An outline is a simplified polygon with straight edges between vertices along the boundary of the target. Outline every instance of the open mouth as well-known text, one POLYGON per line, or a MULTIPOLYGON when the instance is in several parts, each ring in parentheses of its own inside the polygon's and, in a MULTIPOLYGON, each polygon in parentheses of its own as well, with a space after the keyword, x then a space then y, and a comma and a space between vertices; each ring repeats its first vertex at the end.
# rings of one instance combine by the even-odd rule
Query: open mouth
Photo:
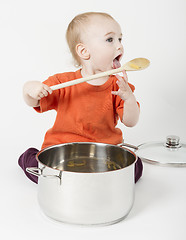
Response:
POLYGON ((122 56, 122 54, 121 54, 117 56, 116 56, 113 61, 113 68, 115 69, 121 67, 120 60, 122 56))

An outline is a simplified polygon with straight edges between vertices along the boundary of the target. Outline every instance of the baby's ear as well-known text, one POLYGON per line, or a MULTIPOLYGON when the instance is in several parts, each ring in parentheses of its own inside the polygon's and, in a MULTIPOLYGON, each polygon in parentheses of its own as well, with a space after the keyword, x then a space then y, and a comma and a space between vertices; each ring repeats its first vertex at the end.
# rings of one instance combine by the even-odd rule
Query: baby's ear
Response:
POLYGON ((82 43, 78 43, 76 46, 76 52, 78 56, 82 59, 87 60, 90 58, 90 54, 86 46, 82 43))

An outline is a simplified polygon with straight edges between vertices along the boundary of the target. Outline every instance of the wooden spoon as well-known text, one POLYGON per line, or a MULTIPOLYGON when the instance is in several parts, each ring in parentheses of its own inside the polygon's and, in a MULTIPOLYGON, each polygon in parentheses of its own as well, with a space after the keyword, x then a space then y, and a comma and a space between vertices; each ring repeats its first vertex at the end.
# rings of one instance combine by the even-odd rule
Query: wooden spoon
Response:
POLYGON ((150 62, 148 59, 144 58, 136 58, 126 63, 122 66, 116 69, 111 70, 104 72, 103 72, 86 77, 78 79, 73 80, 59 84, 51 86, 50 88, 53 90, 55 90, 63 88, 81 83, 91 80, 99 78, 117 73, 124 71, 122 70, 131 71, 135 71, 142 70, 148 67, 150 63, 150 62))

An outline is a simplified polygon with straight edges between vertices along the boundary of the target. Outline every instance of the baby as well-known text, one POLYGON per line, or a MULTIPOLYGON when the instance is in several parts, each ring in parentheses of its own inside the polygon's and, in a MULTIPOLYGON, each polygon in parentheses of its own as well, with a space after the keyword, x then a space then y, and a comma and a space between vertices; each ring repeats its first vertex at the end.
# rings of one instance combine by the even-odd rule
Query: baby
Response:
MULTIPOLYGON (((109 14, 97 12, 88 12, 76 16, 70 23, 67 29, 66 38, 71 52, 75 62, 79 69, 74 72, 68 72, 57 74, 50 77, 44 82, 34 81, 26 82, 23 88, 24 101, 38 112, 44 112, 52 109, 56 110, 57 114, 55 122, 52 128, 47 131, 42 145, 42 149, 57 144, 72 142, 98 142, 117 145, 123 141, 122 131, 116 127, 119 118, 124 125, 128 127, 134 127, 138 121, 140 112, 139 105, 132 91, 136 88, 128 82, 127 74, 123 70, 123 77, 117 75, 107 76, 69 87, 53 91, 50 86, 106 71, 120 67, 120 60, 122 59, 124 51, 122 43, 122 34, 120 26, 109 14)), ((35 157, 38 152, 36 148, 30 148, 19 157, 19 164, 23 169, 26 175, 33 181, 37 183, 37 177, 33 176, 26 172, 26 167, 37 167, 37 161, 35 157)), ((139 158, 135 166, 135 183, 141 177, 143 166, 139 158)))

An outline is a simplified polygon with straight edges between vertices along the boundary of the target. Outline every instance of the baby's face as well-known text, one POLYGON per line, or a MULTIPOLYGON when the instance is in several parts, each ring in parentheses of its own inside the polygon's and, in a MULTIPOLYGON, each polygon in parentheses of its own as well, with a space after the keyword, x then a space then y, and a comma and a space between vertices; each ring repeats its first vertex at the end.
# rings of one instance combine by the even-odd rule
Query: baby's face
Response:
POLYGON ((95 71, 105 71, 109 70, 113 68, 119 67, 119 63, 123 55, 122 35, 121 29, 118 23, 115 21, 109 18, 107 18, 103 16, 91 16, 89 23, 87 23, 86 27, 81 36, 83 42, 86 46, 89 52, 90 56, 91 65, 95 71))

